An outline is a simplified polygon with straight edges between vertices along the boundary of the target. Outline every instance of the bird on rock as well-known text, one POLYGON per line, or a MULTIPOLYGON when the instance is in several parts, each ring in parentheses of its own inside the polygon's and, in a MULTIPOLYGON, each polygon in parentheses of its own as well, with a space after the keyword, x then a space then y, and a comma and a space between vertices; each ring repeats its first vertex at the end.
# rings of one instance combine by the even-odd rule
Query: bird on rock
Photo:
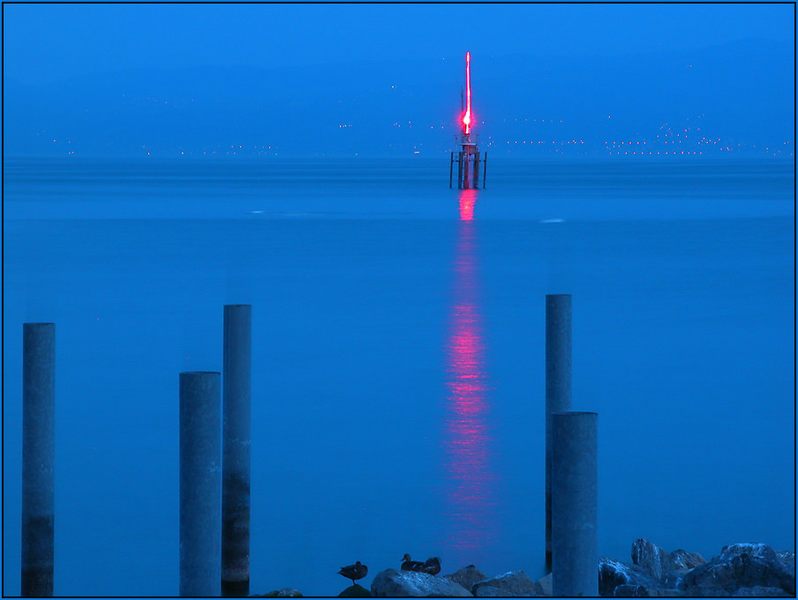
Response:
POLYGON ((368 566, 358 561, 354 564, 341 567, 338 573, 348 579, 352 580, 354 586, 355 581, 363 578, 368 574, 368 566))
POLYGON ((433 575, 437 575, 441 570, 441 565, 439 557, 433 557, 428 559, 424 562, 421 571, 433 575))
POLYGON ((401 570, 405 571, 422 572, 424 567, 425 563, 420 561, 416 561, 412 560, 409 554, 405 553, 402 558, 401 570))

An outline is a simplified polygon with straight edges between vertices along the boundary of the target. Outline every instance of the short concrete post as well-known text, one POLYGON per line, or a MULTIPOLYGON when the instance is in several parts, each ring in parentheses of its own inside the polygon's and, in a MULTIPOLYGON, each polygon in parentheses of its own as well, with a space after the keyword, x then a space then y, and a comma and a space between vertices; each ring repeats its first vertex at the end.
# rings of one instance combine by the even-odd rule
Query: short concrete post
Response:
POLYGON ((553 453, 552 472, 552 574, 553 596, 598 596, 597 501, 597 412, 563 412, 552 414, 553 453))
POLYGON ((24 323, 23 328, 23 424, 22 485, 21 596, 52 596, 54 575, 54 455, 55 325, 51 323, 24 323))
POLYGON ((249 560, 250 544, 250 456, 251 432, 251 305, 226 305, 224 309, 223 380, 223 481, 222 504, 222 548, 221 587, 223 596, 248 596, 250 576, 249 560))
POLYGON ((546 426, 545 455, 545 559, 547 572, 551 570, 551 480, 552 448, 551 413, 569 411, 571 403, 571 294, 555 294, 546 296, 546 329, 545 334, 546 360, 546 395, 545 420, 546 426))
POLYGON ((216 372, 185 372, 180 374, 180 596, 216 596, 220 595, 221 491, 221 430, 220 374, 216 372))

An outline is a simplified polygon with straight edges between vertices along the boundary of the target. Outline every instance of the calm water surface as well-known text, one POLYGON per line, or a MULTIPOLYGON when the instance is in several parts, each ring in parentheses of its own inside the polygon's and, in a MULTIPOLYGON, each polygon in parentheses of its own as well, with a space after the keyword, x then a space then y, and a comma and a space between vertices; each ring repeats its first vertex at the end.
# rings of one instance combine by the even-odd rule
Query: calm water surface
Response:
POLYGON ((446 573, 473 562, 490 574, 521 567, 537 578, 543 571, 544 294, 569 291, 574 297, 574 409, 599 411, 600 553, 627 560, 632 539, 645 536, 670 549, 681 547, 712 556, 727 542, 753 541, 793 550, 793 241, 792 166, 780 163, 526 163, 492 159, 485 192, 448 191, 447 160, 394 162, 290 161, 254 163, 11 161, 6 164, 5 216, 4 593, 19 593, 21 418, 21 322, 35 320, 57 321, 56 506, 56 592, 60 594, 176 594, 178 582, 178 371, 221 368, 222 304, 249 302, 253 307, 252 592, 293 585, 308 594, 336 594, 348 584, 335 573, 339 566, 360 559, 376 572, 399 563, 405 551, 417 558, 439 555, 446 573))

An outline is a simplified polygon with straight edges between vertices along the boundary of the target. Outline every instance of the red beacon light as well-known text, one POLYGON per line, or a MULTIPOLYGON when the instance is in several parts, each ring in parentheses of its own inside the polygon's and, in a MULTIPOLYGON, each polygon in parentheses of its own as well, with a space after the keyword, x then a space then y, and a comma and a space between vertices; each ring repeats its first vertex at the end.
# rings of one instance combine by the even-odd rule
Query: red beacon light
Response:
POLYGON ((471 130, 471 124, 472 120, 471 111, 471 89, 470 66, 471 56, 469 50, 466 54, 466 108, 462 118, 464 135, 469 135, 471 130))
POLYGON ((471 66, 471 55, 469 50, 465 57, 466 66, 465 77, 465 107, 460 120, 462 132, 459 142, 461 151, 451 153, 450 164, 450 189, 452 185, 454 164, 457 163, 458 189, 479 189, 480 180, 480 166, 482 166, 482 186, 484 190, 485 184, 487 153, 481 156, 475 139, 473 142, 471 136, 474 119, 472 111, 471 66))

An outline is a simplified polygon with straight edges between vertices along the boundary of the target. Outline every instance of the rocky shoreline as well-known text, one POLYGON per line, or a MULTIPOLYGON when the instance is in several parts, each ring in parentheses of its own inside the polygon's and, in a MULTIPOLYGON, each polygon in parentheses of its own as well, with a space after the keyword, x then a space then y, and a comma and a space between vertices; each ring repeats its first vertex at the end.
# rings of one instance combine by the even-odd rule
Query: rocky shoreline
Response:
MULTIPOLYGON (((630 564, 603 557, 598 561, 599 595, 605 597, 796 597, 795 552, 777 552, 769 546, 759 543, 743 543, 724 546, 718 555, 707 560, 698 554, 679 549, 669 552, 641 537, 632 544, 630 564)), ((551 574, 535 581, 520 569, 489 578, 472 564, 451 574, 438 576, 417 572, 388 569, 377 573, 369 588, 354 584, 341 591, 340 597, 551 597, 551 574)), ((286 588, 263 594, 259 597, 302 597, 301 591, 286 588)))

